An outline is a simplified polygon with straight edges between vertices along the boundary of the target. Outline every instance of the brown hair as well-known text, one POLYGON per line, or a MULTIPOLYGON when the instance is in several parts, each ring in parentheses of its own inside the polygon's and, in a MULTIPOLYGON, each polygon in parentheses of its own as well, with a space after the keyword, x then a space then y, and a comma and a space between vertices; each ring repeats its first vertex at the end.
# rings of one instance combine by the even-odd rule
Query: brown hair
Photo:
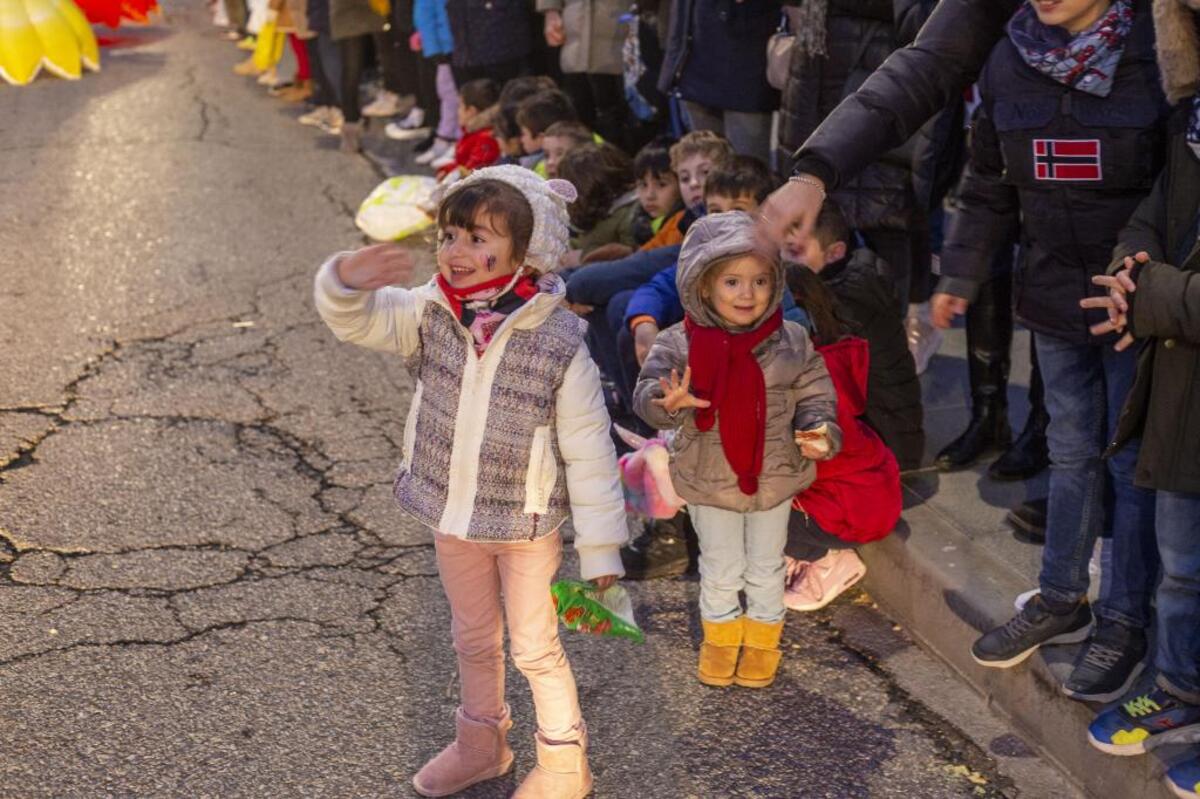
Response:
POLYGON ((797 305, 807 313, 813 325, 812 338, 816 345, 821 346, 833 343, 853 333, 851 327, 841 316, 838 310, 835 296, 816 273, 801 264, 787 264, 786 269, 787 285, 797 305))
POLYGON ((552 124, 562 121, 578 121, 578 115, 574 106, 568 95, 557 89, 540 91, 522 100, 517 108, 516 119, 519 126, 528 129, 532 136, 542 135, 552 124))
POLYGON ((521 262, 524 258, 531 240, 534 222, 534 212, 526 197, 516 188, 502 181, 491 179, 484 179, 470 184, 449 194, 438 207, 436 223, 439 230, 452 226, 471 231, 478 227, 477 220, 480 214, 489 214, 493 221, 499 221, 502 227, 496 231, 511 238, 514 260, 521 262))
POLYGON ((839 205, 830 197, 824 202, 814 225, 813 234, 823 248, 839 242, 850 244, 851 229, 845 216, 839 205))
POLYGON ((623 151, 608 143, 599 144, 589 143, 570 150, 557 165, 558 177, 573 183, 578 193, 578 199, 568 207, 571 221, 579 230, 588 231, 608 216, 613 202, 632 188, 635 182, 632 161, 623 151))
POLYGON ((587 126, 580 122, 572 121, 558 121, 546 128, 543 135, 549 137, 569 138, 575 145, 580 145, 593 142, 593 133, 587 126))
POLYGON ((679 165, 683 160, 698 154, 708 156, 716 166, 722 166, 731 161, 735 154, 732 145, 727 139, 712 131, 693 131, 685 135, 670 148, 670 158, 672 171, 678 172, 679 165))
POLYGON ((723 165, 719 165, 709 173, 705 181, 704 196, 718 196, 736 199, 744 195, 752 196, 757 203, 762 204, 776 187, 767 165, 757 158, 744 155, 736 155, 723 165))

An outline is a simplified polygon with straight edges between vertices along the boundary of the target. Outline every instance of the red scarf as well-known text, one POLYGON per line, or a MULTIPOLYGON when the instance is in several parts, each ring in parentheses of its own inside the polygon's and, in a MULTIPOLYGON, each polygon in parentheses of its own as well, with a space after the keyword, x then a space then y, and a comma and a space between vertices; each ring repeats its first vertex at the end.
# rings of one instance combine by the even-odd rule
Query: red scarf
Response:
MULTIPOLYGON (((453 287, 439 271, 436 277, 437 283, 456 317, 462 318, 464 301, 476 299, 489 299, 511 282, 513 278, 511 274, 501 276, 492 280, 462 288, 453 287)), ((536 295, 538 291, 536 282, 532 276, 525 275, 515 283, 510 291, 523 300, 527 300, 536 295)))
POLYGON ((765 445, 766 410, 766 389, 764 376, 753 350, 783 325, 782 309, 778 309, 756 329, 743 333, 731 333, 720 327, 700 326, 689 316, 685 316, 685 328, 689 337, 688 365, 691 369, 691 388, 696 397, 711 401, 709 408, 695 409, 695 424, 700 431, 708 431, 718 421, 722 448, 727 461, 738 478, 738 485, 743 494, 752 495, 758 491, 758 477, 762 470, 765 445))

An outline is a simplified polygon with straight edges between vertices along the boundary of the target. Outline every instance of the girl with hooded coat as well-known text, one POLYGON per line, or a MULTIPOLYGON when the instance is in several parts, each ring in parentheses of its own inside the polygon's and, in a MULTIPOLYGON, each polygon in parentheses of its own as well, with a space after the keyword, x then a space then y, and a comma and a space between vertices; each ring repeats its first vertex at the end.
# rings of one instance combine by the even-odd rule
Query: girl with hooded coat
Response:
POLYGON ((700 608, 704 634, 698 665, 698 680, 712 686, 766 687, 773 682, 781 656, 778 646, 784 620, 784 549, 793 496, 815 480, 815 461, 833 457, 840 447, 835 392, 824 364, 801 325, 783 319, 781 303, 785 285, 780 261, 760 254, 754 236, 754 220, 742 211, 708 216, 692 225, 682 245, 676 279, 686 315, 684 321, 660 332, 643 365, 634 397, 634 411, 656 430, 673 430, 671 473, 674 488, 685 501, 700 542, 700 608), (746 591, 745 614, 737 594, 746 591))

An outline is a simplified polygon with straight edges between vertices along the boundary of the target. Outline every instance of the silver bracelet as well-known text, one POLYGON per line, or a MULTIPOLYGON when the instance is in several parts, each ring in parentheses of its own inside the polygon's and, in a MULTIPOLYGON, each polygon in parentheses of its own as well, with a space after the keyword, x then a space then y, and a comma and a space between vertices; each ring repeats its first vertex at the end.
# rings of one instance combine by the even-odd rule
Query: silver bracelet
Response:
POLYGON ((805 175, 797 175, 789 178, 789 182, 795 182, 800 183, 814 187, 820 192, 822 201, 826 200, 827 194, 825 188, 819 181, 805 175))

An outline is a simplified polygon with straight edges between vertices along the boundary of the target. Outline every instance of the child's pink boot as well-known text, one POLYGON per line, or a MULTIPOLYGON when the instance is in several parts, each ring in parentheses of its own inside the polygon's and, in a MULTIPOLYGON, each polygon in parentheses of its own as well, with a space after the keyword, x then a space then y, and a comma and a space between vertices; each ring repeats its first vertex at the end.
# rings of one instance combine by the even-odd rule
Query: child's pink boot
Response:
POLYGON ((426 797, 443 797, 457 793, 476 783, 501 776, 512 768, 513 754, 506 741, 506 735, 512 724, 507 706, 500 721, 490 722, 477 721, 467 716, 461 707, 456 711, 456 740, 423 766, 413 779, 413 786, 417 793, 426 797))
POLYGON ((585 728, 579 741, 563 743, 551 743, 539 733, 536 737, 537 765, 526 777, 511 799, 582 799, 591 793, 593 780, 587 760, 587 737, 585 728))

